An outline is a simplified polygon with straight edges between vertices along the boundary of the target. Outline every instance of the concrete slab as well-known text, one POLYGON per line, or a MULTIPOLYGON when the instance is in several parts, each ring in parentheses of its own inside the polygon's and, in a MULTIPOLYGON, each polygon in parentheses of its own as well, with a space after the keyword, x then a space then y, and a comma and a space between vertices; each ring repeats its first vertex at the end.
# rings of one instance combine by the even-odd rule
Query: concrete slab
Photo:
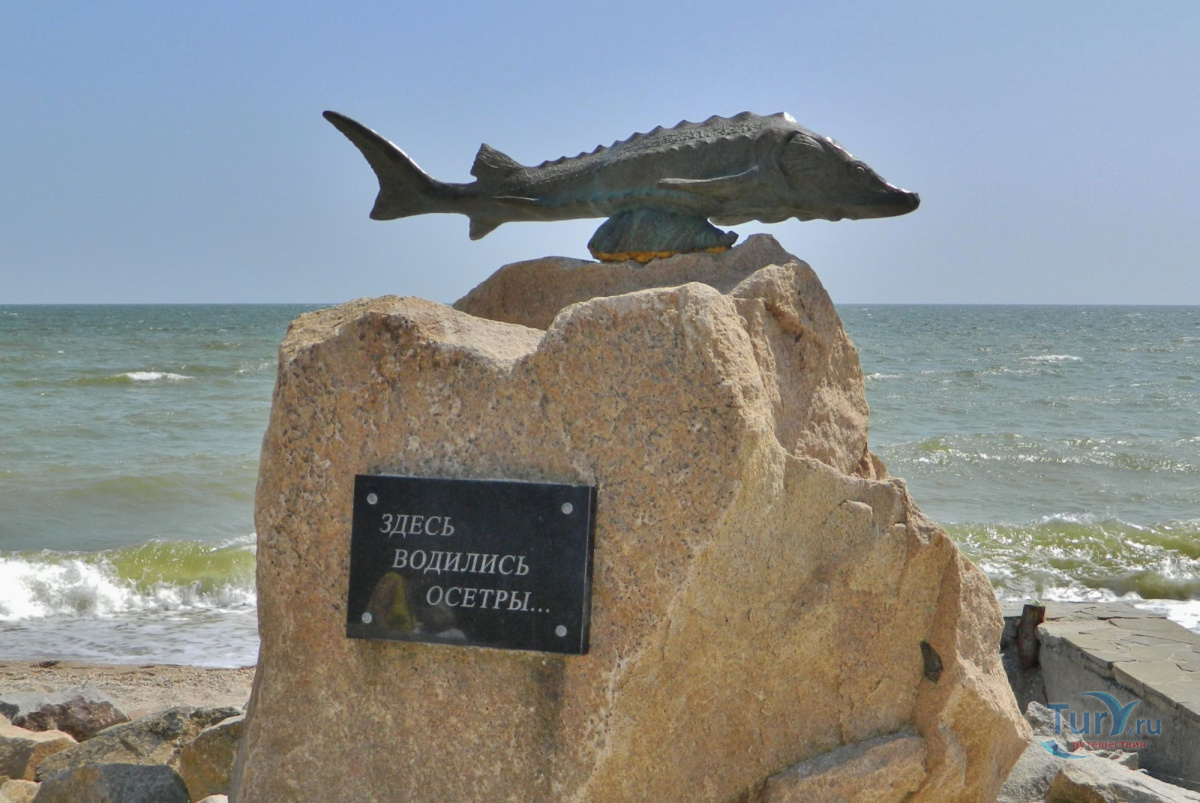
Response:
MULTIPOLYGON (((1168 621, 1164 614, 1140 609, 1126 603, 1101 603, 1083 602, 1077 603, 1045 602, 1047 609, 1047 620, 1090 621, 1117 619, 1148 619, 1168 621)), ((1006 619, 1010 617, 1019 617, 1025 602, 1008 600, 1001 603, 1002 612, 1006 619)))
MULTIPOLYGON (((1200 637, 1159 614, 1116 603, 1048 603, 1046 620, 1038 629, 1041 672, 1048 704, 1070 706, 1062 712, 1068 739, 1136 742, 1142 767, 1166 781, 1200 790, 1200 704, 1200 637), (1111 713, 1106 703, 1085 693, 1102 692, 1112 695, 1122 707, 1134 703, 1124 729, 1112 735, 1111 713), (1110 714, 1105 720, 1085 720, 1083 715, 1110 714), (1070 713, 1082 733, 1070 734, 1070 713)), ((1015 623, 1022 607, 1018 604, 1005 607, 1005 615, 1015 623)))

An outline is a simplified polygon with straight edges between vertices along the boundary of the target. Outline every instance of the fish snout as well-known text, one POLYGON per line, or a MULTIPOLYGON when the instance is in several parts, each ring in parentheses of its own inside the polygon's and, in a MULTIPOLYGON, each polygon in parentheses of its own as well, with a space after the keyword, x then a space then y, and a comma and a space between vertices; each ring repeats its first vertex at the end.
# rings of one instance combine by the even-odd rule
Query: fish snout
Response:
POLYGON ((919 194, 889 185, 886 196, 879 205, 878 216, 882 217, 899 216, 909 213, 917 209, 920 203, 919 194))

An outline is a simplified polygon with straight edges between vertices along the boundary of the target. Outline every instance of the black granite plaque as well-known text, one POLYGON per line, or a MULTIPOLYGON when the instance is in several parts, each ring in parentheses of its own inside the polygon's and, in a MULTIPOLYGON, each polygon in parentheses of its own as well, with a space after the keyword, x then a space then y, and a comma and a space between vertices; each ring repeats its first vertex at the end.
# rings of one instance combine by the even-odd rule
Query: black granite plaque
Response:
POLYGON ((584 655, 588 648, 595 487, 507 481, 442 479, 358 474, 355 483, 350 554, 347 637, 410 641, 584 655))

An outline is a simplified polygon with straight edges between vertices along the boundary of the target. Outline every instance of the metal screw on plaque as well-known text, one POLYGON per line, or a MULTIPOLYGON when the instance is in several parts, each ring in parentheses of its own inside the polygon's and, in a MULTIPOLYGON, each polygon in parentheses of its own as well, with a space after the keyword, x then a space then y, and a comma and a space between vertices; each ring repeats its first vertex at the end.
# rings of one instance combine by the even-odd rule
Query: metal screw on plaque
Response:
POLYGON ((370 612, 364 612, 361 616, 362 623, 369 624, 374 620, 370 612))
POLYGON ((367 497, 367 501, 369 505, 374 505, 378 502, 378 498, 376 494, 370 493, 367 497))
POLYGON ((565 626, 560 625, 555 628, 555 634, 559 637, 565 637, 568 631, 565 626))
POLYGON ((561 509, 564 515, 570 515, 573 511, 573 506, 571 502, 567 502, 562 504, 561 509))

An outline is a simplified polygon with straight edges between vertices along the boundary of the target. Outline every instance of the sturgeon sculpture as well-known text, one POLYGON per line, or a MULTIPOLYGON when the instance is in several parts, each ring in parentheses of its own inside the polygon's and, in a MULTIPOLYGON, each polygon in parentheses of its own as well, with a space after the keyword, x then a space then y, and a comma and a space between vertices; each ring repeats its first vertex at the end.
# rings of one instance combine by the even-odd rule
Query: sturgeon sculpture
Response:
POLYGON ((770 224, 790 218, 835 220, 887 217, 909 213, 919 206, 919 195, 891 185, 833 140, 803 127, 785 113, 763 116, 747 112, 728 118, 714 116, 701 123, 682 122, 670 129, 660 127, 578 156, 525 166, 486 144, 481 145, 470 173, 477 179, 469 184, 444 183, 427 175, 403 151, 372 130, 334 111, 323 115, 360 150, 378 177, 380 189, 370 217, 381 221, 440 211, 468 215, 471 239, 479 239, 506 222, 608 217, 588 244, 594 257, 608 262, 634 258, 641 262, 682 252, 727 250, 738 234, 722 231, 711 224, 736 225, 755 220, 770 224))

